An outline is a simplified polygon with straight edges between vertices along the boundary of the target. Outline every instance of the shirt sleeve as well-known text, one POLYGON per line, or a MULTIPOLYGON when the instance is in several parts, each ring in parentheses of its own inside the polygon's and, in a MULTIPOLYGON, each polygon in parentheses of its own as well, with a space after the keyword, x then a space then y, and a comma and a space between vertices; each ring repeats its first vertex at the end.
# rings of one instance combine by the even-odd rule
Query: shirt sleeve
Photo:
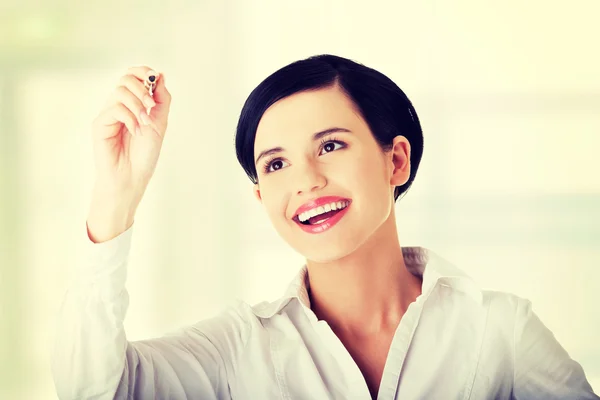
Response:
POLYGON ((221 354, 205 334, 195 326, 182 329, 175 333, 155 339, 133 342, 127 340, 123 324, 128 306, 128 294, 125 287, 127 263, 133 226, 115 238, 99 244, 87 242, 86 263, 78 269, 75 280, 66 293, 60 308, 52 358, 52 374, 59 399, 129 399, 133 398, 164 399, 194 398, 217 399, 229 397, 226 369, 221 354))
POLYGON ((530 301, 523 299, 519 299, 516 312, 515 339, 515 369, 513 394, 515 399, 574 400, 600 399, 593 391, 580 364, 571 358, 566 351, 559 343, 552 332, 546 327, 532 310, 530 301))

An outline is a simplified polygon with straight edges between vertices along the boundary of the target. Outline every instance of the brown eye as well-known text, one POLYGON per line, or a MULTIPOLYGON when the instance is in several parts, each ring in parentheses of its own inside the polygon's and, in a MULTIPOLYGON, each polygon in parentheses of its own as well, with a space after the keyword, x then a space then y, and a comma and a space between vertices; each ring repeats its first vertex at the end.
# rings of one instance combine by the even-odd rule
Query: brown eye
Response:
POLYGON ((335 140, 331 140, 323 144, 321 148, 322 149, 321 154, 326 153, 328 153, 339 149, 345 147, 344 143, 335 140), (338 146, 336 149, 336 145, 338 146))
POLYGON ((266 162, 264 166, 264 173, 268 174, 269 173, 274 172, 281 169, 285 167, 284 162, 285 164, 284 160, 277 158, 278 159, 271 160, 266 162))

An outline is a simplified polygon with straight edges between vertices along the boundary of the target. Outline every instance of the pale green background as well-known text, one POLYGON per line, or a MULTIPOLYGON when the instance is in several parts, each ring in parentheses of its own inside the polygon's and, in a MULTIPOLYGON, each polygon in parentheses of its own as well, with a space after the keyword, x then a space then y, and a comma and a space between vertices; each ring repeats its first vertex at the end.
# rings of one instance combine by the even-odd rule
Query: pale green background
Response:
POLYGON ((353 58, 385 73, 407 92, 419 113, 425 133, 425 154, 415 185, 406 198, 397 205, 401 244, 428 246, 475 277, 484 287, 512 292, 532 300, 536 312, 574 358, 581 362, 595 390, 600 390, 600 163, 600 60, 598 50, 600 4, 597 0, 484 2, 472 0, 401 2, 351 1, 183 1, 157 2, 4 0, 0 10, 0 399, 55 399, 49 363, 56 314, 70 278, 81 262, 93 169, 89 126, 126 67, 146 64, 164 72, 174 98, 169 129, 157 172, 137 216, 128 280, 131 302, 125 326, 130 340, 153 337, 214 314, 235 297, 252 303, 278 297, 303 261, 284 244, 251 194, 251 185, 234 157, 233 134, 241 106, 249 92, 267 75, 293 60, 327 52, 353 58))

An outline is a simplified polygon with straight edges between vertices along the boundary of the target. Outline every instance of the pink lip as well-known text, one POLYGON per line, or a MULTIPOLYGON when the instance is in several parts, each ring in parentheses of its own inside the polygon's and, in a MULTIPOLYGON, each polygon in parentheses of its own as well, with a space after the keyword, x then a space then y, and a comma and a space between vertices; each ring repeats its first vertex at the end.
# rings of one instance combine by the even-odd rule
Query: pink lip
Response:
POLYGON ((295 218, 302 213, 308 211, 317 207, 322 206, 334 202, 344 201, 348 201, 349 199, 344 198, 337 196, 324 196, 307 202, 300 206, 295 212, 294 217, 295 218))
POLYGON ((321 233, 335 226, 343 217, 350 207, 351 203, 351 200, 335 196, 327 196, 306 203, 298 209, 294 218, 293 219, 303 231, 314 234, 321 233), (314 225, 304 225, 297 219, 298 215, 315 207, 323 206, 332 202, 337 202, 339 201, 350 201, 349 205, 322 223, 314 225))

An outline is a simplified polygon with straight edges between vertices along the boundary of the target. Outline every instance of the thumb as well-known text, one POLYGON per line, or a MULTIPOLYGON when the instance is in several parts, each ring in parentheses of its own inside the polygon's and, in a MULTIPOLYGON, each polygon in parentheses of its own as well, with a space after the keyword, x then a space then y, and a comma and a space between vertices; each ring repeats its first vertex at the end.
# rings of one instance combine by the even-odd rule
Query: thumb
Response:
POLYGON ((170 109, 171 99, 171 95, 167 89, 165 83, 165 76, 162 72, 158 75, 155 89, 153 95, 153 99, 155 100, 156 106, 152 108, 151 113, 153 119, 157 122, 166 124, 166 120, 170 109))

